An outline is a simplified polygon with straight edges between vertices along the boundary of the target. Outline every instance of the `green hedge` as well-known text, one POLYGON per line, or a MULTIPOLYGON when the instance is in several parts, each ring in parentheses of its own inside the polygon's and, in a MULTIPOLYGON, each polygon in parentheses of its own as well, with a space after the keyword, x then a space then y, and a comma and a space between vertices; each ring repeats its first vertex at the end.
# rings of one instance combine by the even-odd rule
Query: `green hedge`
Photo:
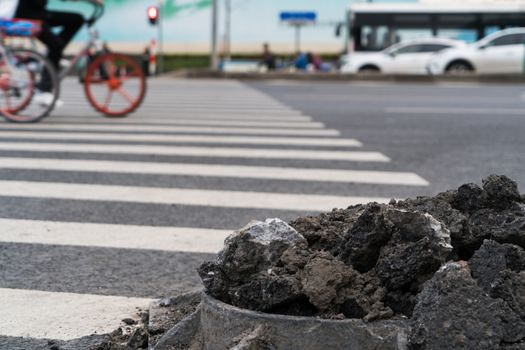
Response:
MULTIPOLYGON (((193 69, 206 68, 210 66, 209 55, 166 55, 164 61, 164 69, 166 72, 186 69, 193 69)), ((233 60, 260 60, 260 54, 237 54, 232 56, 233 60)), ((338 61, 339 55, 329 54, 321 56, 324 61, 333 62, 338 61)), ((276 59, 286 61, 291 61, 294 57, 291 55, 276 55, 276 59)))

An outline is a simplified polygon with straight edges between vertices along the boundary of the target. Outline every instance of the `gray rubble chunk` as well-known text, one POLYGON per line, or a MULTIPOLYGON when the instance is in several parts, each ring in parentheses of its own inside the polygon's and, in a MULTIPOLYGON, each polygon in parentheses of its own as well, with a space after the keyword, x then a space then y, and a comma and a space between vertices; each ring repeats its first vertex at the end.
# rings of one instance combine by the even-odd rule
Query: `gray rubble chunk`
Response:
POLYGON ((451 234, 446 225, 429 214, 410 210, 394 208, 382 205, 373 204, 368 206, 345 237, 346 243, 339 258, 346 263, 362 273, 374 271, 388 290, 385 301, 395 312, 410 315, 414 305, 414 300, 411 296, 419 292, 423 283, 430 278, 451 255, 453 248, 451 244, 451 234))
MULTIPOLYGON (((490 293, 491 298, 496 298, 503 299, 512 310, 523 320, 525 320, 525 271, 517 272, 506 270, 500 273, 493 283, 490 293)), ((525 336, 523 340, 524 342, 524 349, 525 347, 525 336)))
POLYGON ((477 212, 469 218, 470 231, 472 236, 471 245, 479 248, 485 239, 491 239, 501 243, 510 243, 520 246, 525 249, 525 205, 521 204, 517 204, 511 209, 500 210, 492 209, 484 209, 477 212))
POLYGON ((468 221, 466 216, 459 210, 453 207, 451 203, 458 202, 460 207, 476 207, 479 203, 477 194, 465 194, 471 190, 462 191, 462 188, 475 188, 481 192, 484 192, 479 186, 472 184, 463 186, 457 191, 452 191, 443 193, 433 198, 427 197, 419 197, 415 199, 409 199, 396 203, 396 208, 424 213, 428 213, 445 225, 450 232, 451 242, 454 248, 453 254, 460 258, 467 259, 472 255, 470 248, 472 240, 471 234, 468 228, 468 221))
POLYGON ((299 293, 299 282, 292 277, 287 276, 282 278, 271 272, 273 268, 279 261, 284 252, 293 247, 300 246, 307 246, 306 239, 293 228, 280 219, 268 219, 264 222, 253 221, 227 238, 225 242, 225 248, 220 252, 216 261, 204 263, 199 269, 199 273, 208 293, 221 300, 243 307, 248 307, 248 303, 253 303, 250 308, 258 310, 267 310, 285 302, 294 299, 299 293))
POLYGON ((519 344, 525 337, 525 322, 500 299, 493 299, 487 295, 471 276, 471 272, 466 262, 455 262, 445 264, 425 285, 423 290, 418 296, 416 305, 411 320, 412 327, 409 336, 409 349, 414 350, 437 350, 460 349, 495 350, 504 349, 503 344, 519 344))
POLYGON ((487 200, 485 191, 481 187, 476 184, 471 183, 469 184, 465 184, 459 187, 451 201, 452 206, 457 209, 464 213, 472 213, 483 208, 486 204, 487 200))
POLYGON ((385 213, 388 209, 386 205, 370 204, 365 209, 345 236, 344 246, 339 255, 340 259, 360 272, 364 273, 372 269, 376 264, 382 248, 390 239, 394 230, 393 224, 386 218, 385 213))
POLYGON ((321 311, 325 311, 335 304, 343 304, 344 300, 336 300, 341 297, 340 292, 343 286, 350 284, 356 277, 356 272, 342 262, 337 260, 327 252, 319 252, 309 261, 301 275, 302 286, 305 293, 311 303, 321 311))
POLYGON ((290 224, 307 239, 310 249, 316 251, 327 251, 335 256, 339 254, 346 233, 361 215, 366 206, 358 205, 359 206, 350 207, 346 209, 335 209, 331 212, 327 213, 323 213, 317 216, 310 216, 294 220, 290 224))
POLYGON ((491 298, 504 300, 510 308, 525 321, 525 251, 521 247, 509 244, 501 244, 487 239, 469 262, 469 266, 472 272, 472 275, 477 282, 491 298))
POLYGON ((489 294, 494 282, 501 272, 508 270, 518 272, 525 270, 525 251, 521 247, 509 244, 501 244, 492 240, 485 240, 483 244, 480 248, 469 261, 469 265, 473 276, 481 287, 489 294))
POLYGON ((486 192, 489 201, 492 206, 503 209, 510 207, 514 202, 521 202, 521 196, 518 190, 517 183, 506 176, 502 175, 490 175, 482 181, 484 191, 486 192))
POLYGON ((306 239, 285 222, 279 219, 267 219, 265 222, 253 221, 243 228, 228 237, 225 241, 225 248, 219 255, 218 263, 231 281, 238 281, 243 282, 253 274, 267 269, 277 263, 284 251, 291 247, 301 244, 306 245, 306 239))

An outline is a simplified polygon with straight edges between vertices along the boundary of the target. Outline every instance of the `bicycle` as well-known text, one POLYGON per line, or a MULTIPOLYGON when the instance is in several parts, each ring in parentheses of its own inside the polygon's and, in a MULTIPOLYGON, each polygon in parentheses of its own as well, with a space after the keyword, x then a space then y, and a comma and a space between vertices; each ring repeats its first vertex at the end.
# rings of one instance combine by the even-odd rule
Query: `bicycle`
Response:
POLYGON ((88 101, 95 110, 108 117, 123 117, 135 111, 143 102, 146 92, 146 78, 141 66, 132 58, 123 54, 107 52, 97 55, 93 58, 89 53, 93 50, 97 53, 99 47, 98 32, 94 27, 95 23, 104 15, 104 5, 96 0, 78 0, 93 5, 94 11, 86 21, 89 37, 85 46, 78 54, 74 56, 69 67, 64 68, 59 74, 59 81, 64 80, 83 57, 88 64, 83 78, 84 90, 88 101))
POLYGON ((44 56, 33 50, 18 48, 11 48, 5 44, 5 38, 16 37, 33 38, 39 34, 41 26, 39 21, 19 20, 10 20, 0 19, 0 115, 11 122, 25 123, 36 122, 47 116, 53 109, 59 95, 59 83, 57 74, 53 66, 44 56), (35 97, 41 92, 51 93, 52 99, 45 104, 39 103, 35 97))
MULTIPOLYGON (((9 76, 6 81, 5 106, 0 105, 0 114, 10 121, 17 122, 38 122, 52 111, 56 103, 59 92, 58 84, 66 78, 83 57, 88 62, 82 82, 84 86, 84 91, 88 101, 95 110, 108 117, 123 117, 135 111, 143 102, 146 92, 146 78, 141 66, 131 57, 117 53, 104 53, 93 56, 89 53, 99 48, 98 31, 93 27, 104 14, 104 5, 97 0, 76 0, 91 4, 94 9, 92 14, 86 21, 89 35, 86 45, 78 54, 73 57, 69 66, 64 68, 57 74, 48 61, 34 50, 20 49, 11 49, 3 45, 2 58, 12 57, 8 52, 16 52, 33 64, 37 61, 37 67, 45 67, 45 71, 39 74, 40 80, 36 81, 36 75, 33 67, 28 65, 23 67, 19 65, 18 69, 13 69, 11 65, 7 64, 9 76), (46 75, 52 81, 53 89, 46 88, 46 92, 50 91, 53 95, 52 102, 44 105, 34 101, 35 92, 39 90, 46 75), (11 97, 19 95, 20 86, 11 86, 16 72, 21 76, 23 71, 27 76, 24 87, 29 90, 22 102, 11 108, 11 97), (38 112, 27 109, 33 105, 47 108, 38 112)), ((33 41, 38 36, 40 21, 16 20, 3 20, 5 26, 4 31, 6 36, 19 36, 29 38, 33 41)), ((23 58, 16 61, 24 62, 23 58)))

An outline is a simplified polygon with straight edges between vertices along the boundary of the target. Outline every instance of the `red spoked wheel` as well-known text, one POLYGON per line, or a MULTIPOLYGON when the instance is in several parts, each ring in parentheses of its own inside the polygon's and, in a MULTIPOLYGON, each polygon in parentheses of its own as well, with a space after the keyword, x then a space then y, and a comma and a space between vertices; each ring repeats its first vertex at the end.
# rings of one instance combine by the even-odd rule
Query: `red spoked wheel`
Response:
POLYGON ((133 59, 125 55, 112 53, 108 53, 97 57, 88 67, 84 83, 85 92, 88 100, 95 110, 109 117, 123 117, 135 111, 141 104, 144 98, 146 91, 146 79, 143 71, 140 65, 133 59))
POLYGON ((11 122, 22 123, 28 123, 37 122, 48 115, 53 109, 59 94, 59 85, 57 75, 51 63, 45 58, 35 51, 23 49, 5 50, 5 57, 0 57, 0 114, 6 119, 11 122))
POLYGON ((33 118, 29 118, 22 116, 18 116, 17 113, 25 109, 30 103, 34 93, 35 87, 33 76, 30 72, 26 72, 26 83, 23 89, 18 88, 14 82, 10 73, 6 72, 2 72, 0 75, 0 91, 2 92, 0 96, 1 101, 0 104, 1 113, 12 121, 19 121, 23 122, 33 118))

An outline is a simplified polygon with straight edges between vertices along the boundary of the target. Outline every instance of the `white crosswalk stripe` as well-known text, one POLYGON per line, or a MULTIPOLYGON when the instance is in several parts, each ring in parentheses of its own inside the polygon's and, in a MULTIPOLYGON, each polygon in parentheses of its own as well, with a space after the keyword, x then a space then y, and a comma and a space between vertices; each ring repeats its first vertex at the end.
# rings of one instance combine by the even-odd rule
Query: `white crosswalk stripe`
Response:
POLYGON ((5 132, 0 131, 0 138, 14 138, 44 140, 69 140, 114 141, 155 142, 178 143, 203 143, 222 144, 277 145, 300 146, 335 147, 362 147, 362 143, 354 139, 328 138, 273 137, 241 136, 190 135, 137 134, 107 133, 93 133, 77 132, 73 133, 65 132, 33 132, 29 131, 5 132))
POLYGON ((287 149, 231 148, 209 147, 190 147, 168 146, 135 145, 89 144, 43 143, 29 143, 25 142, 21 143, 0 142, 0 150, 43 152, 75 152, 84 153, 154 155, 177 156, 192 156, 222 158, 248 158, 271 159, 298 159, 321 160, 358 161, 389 161, 382 153, 373 152, 328 151, 293 150, 287 149))
MULTIPOLYGON (((293 111, 276 113, 275 111, 269 112, 254 110, 247 111, 242 109, 238 109, 225 111, 220 109, 206 110, 199 110, 191 109, 174 111, 167 105, 162 105, 158 104, 154 106, 143 107, 147 109, 147 114, 142 110, 128 117, 131 118, 145 118, 149 115, 154 114, 154 119, 159 118, 173 118, 174 116, 187 118, 189 117, 213 119, 212 116, 226 120, 293 120, 300 121, 311 120, 311 118, 303 115, 302 113, 293 111)), ((75 105, 73 109, 68 102, 68 107, 64 107, 67 112, 67 116, 65 114, 54 116, 55 119, 74 117, 86 117, 86 115, 91 115, 91 120, 98 120, 100 116, 93 115, 93 109, 85 103, 75 105)))
POLYGON ((110 332, 117 328, 121 319, 133 315, 138 307, 145 308, 151 299, 196 287, 195 268, 207 254, 219 252, 228 234, 255 218, 262 219, 268 215, 289 218, 305 213, 319 212, 372 201, 383 203, 391 199, 388 190, 403 186, 429 186, 428 182, 419 175, 395 167, 395 160, 376 150, 366 150, 366 141, 340 137, 342 133, 265 94, 236 81, 197 81, 152 79, 147 100, 138 112, 124 119, 104 119, 93 112, 73 80, 66 80, 62 98, 67 105, 39 124, 19 125, 0 123, 0 244, 7 256, 0 255, 0 266, 12 267, 12 275, 0 284, 0 336, 66 340, 110 332), (149 271, 159 279, 134 284, 142 265, 155 264, 149 271), (168 274, 159 265, 172 265, 168 274), (159 263, 158 255, 169 256, 159 263))
POLYGON ((149 249, 163 251, 180 251, 202 253, 217 253, 223 246, 224 239, 230 234, 231 230, 224 230, 175 227, 150 227, 140 226, 82 223, 69 223, 33 220, 0 219, 0 226, 4 232, 0 236, 0 242, 36 243, 41 244, 102 247, 133 249, 149 249))
POLYGON ((388 107, 384 109, 385 113, 396 114, 435 114, 458 115, 476 115, 485 114, 503 116, 512 115, 523 116, 525 111, 521 108, 469 108, 453 107, 455 108, 439 107, 435 107, 388 107))
MULTIPOLYGON (((127 120, 118 124, 123 125, 133 125, 137 124, 144 125, 158 125, 158 124, 166 126, 175 125, 200 126, 228 126, 251 127, 280 128, 316 129, 323 128, 326 126, 322 123, 310 122, 285 122, 273 120, 269 121, 242 121, 206 120, 184 119, 179 119, 168 121, 162 121, 148 120, 144 119, 139 121, 135 120, 127 120)), ((79 121, 78 118, 61 119, 59 123, 66 123, 74 125, 83 123, 89 125, 95 124, 91 121, 79 121)), ((96 123, 115 125, 115 122, 108 119, 104 119, 96 123)), ((49 121, 46 123, 49 125, 55 124, 57 122, 49 121)))
POLYGON ((1 126, 0 130, 22 130, 26 129, 37 130, 66 130, 97 131, 145 132, 173 133, 214 134, 230 134, 253 135, 273 135, 306 136, 339 136, 340 132, 336 130, 324 129, 284 129, 262 128, 243 128, 221 127, 213 127, 173 126, 167 126, 151 125, 147 126, 131 125, 96 125, 84 124, 86 125, 76 124, 56 123, 54 124, 20 125, 5 124, 1 126))
POLYGON ((177 119, 174 120, 174 113, 170 112, 157 112, 154 117, 134 114, 125 118, 124 120, 116 120, 111 119, 80 116, 75 117, 67 116, 53 116, 53 119, 46 120, 46 122, 61 121, 85 122, 105 123, 137 123, 168 124, 183 119, 190 119, 196 121, 232 121, 241 122, 245 121, 266 122, 312 122, 312 118, 307 116, 300 115, 284 116, 279 116, 248 113, 242 114, 226 114, 222 115, 215 113, 202 114, 190 113, 177 113, 177 119))
POLYGON ((142 162, 75 160, 11 158, 0 157, 0 168, 68 171, 144 174, 171 175, 182 175, 262 179, 306 181, 377 184, 416 186, 427 186, 428 182, 417 175, 412 173, 351 170, 338 170, 295 168, 247 166, 217 165, 211 164, 155 163, 148 163, 146 168, 142 162))
POLYGON ((115 320, 120 320, 134 314, 137 307, 146 308, 150 300, 142 298, 133 298, 66 293, 35 291, 0 288, 0 303, 3 316, 0 319, 0 332, 3 336, 40 338, 44 339, 69 340, 96 333, 101 334, 106 334, 115 330, 115 320))
POLYGON ((234 208, 245 208, 283 210, 314 211, 328 211, 334 208, 340 208, 368 202, 388 203, 389 198, 385 198, 292 194, 204 190, 169 188, 154 188, 119 186, 51 183, 46 182, 0 181, 0 196, 15 197, 50 198, 95 201, 111 201, 141 203, 172 204, 234 208))

